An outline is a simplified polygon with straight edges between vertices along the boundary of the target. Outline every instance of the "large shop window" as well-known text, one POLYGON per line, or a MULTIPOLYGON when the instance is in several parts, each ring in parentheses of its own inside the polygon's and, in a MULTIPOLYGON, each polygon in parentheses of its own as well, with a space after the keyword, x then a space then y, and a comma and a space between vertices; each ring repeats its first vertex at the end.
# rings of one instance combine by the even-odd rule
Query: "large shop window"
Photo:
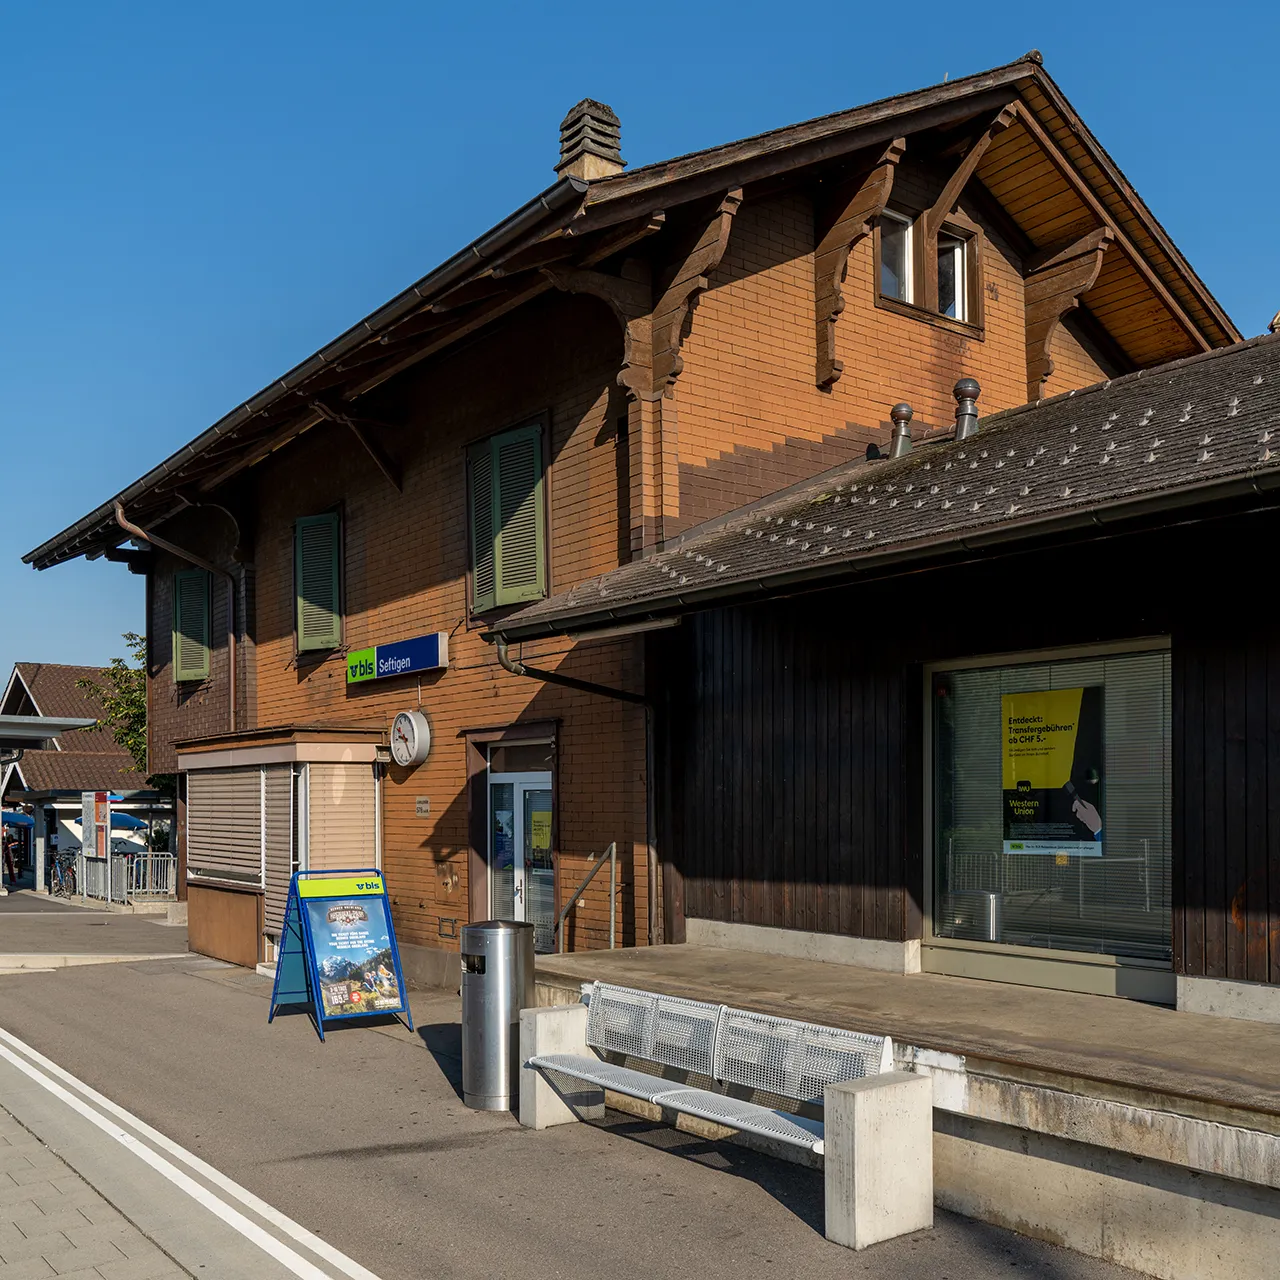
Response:
POLYGON ((1165 961, 1171 958, 1170 887, 1170 660, 1167 652, 1142 652, 1023 664, 935 671, 932 676, 933 731, 933 931, 934 937, 1165 961))

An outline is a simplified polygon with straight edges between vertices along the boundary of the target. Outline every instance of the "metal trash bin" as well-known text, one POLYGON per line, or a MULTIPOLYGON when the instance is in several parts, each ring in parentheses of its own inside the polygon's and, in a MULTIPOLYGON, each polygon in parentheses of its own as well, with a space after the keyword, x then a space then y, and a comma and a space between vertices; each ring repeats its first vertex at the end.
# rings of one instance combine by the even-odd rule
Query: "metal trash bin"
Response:
POLYGON ((464 1104, 474 1109, 497 1111, 511 1110, 518 1096, 519 1012, 534 1005, 534 925, 527 922, 487 921, 464 926, 461 931, 462 999, 462 1065, 464 1104))

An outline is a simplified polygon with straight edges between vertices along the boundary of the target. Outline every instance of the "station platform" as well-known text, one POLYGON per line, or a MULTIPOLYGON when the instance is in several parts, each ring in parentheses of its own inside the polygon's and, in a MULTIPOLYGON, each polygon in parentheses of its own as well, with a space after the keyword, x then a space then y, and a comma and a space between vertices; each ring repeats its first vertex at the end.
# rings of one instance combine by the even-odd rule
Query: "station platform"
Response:
POLYGON ((582 984, 597 980, 892 1036, 898 1067, 934 1076, 936 1196, 942 1206, 1172 1280, 1214 1276, 1270 1274, 1280 1250, 1280 1026, 1185 1012, 1126 1000, 922 973, 905 975, 768 954, 704 946, 676 945, 538 957, 537 978, 539 1004, 579 1000, 582 984))

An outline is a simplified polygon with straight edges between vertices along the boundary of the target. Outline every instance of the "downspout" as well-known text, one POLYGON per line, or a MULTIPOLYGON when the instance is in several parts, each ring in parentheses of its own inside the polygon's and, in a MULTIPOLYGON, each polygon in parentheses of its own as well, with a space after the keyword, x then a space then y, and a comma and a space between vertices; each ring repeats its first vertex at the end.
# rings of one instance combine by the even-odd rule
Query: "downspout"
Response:
POLYGON ((114 503, 116 523, 128 534, 224 580, 227 585, 227 642, 229 673, 228 682, 228 717, 229 733, 237 732, 237 697, 236 582, 233 574, 156 535, 147 532, 127 519, 120 501, 114 503))
POLYGON ((510 656, 506 638, 499 633, 492 637, 500 665, 511 674, 536 679, 593 694, 644 706, 645 713, 647 910, 648 914, 648 940, 650 945, 656 945, 658 937, 658 858, 655 837, 655 824, 653 799, 655 784, 654 774, 653 711, 651 703, 645 695, 580 680, 530 666, 510 656))

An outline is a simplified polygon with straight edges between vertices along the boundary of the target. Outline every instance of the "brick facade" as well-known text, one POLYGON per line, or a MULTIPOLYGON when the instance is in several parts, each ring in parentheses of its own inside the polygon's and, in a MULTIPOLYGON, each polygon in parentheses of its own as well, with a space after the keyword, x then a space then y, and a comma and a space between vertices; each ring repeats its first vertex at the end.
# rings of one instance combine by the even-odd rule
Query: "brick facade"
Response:
MULTIPOLYGON (((500 667, 467 603, 466 447, 504 429, 540 420, 546 434, 550 589, 560 592, 629 558, 637 514, 629 470, 643 451, 627 438, 628 403, 616 380, 622 357, 621 326, 604 304, 589 296, 547 293, 359 401, 373 432, 403 474, 398 493, 347 427, 325 421, 265 458, 229 486, 226 500, 240 519, 243 561, 241 727, 340 724, 387 728, 397 711, 421 707, 433 725, 431 758, 417 769, 387 768, 382 787, 383 856, 401 942, 454 950, 457 927, 488 907, 472 876, 477 866, 475 792, 468 784, 468 733, 536 722, 554 725, 559 895, 564 900, 597 854, 615 840, 620 852, 620 942, 638 944, 647 938, 645 722, 643 710, 631 704, 514 676, 500 667), (342 515, 344 644, 335 653, 295 654, 292 531, 298 517, 336 509, 342 515), (345 652, 435 631, 450 633, 448 672, 347 686, 345 652), (430 816, 416 813, 421 796, 430 799, 430 816)), ((917 433, 951 425, 954 382, 964 374, 979 378, 983 414, 1023 403, 1028 380, 1021 261, 981 207, 962 203, 961 212, 982 231, 982 330, 967 332, 877 305, 874 236, 860 241, 850 257, 836 341, 844 376, 827 392, 815 386, 813 208, 808 196, 794 192, 745 202, 734 221, 726 252, 686 323, 682 372, 663 406, 658 471, 678 477, 678 519, 666 505, 668 536, 846 460, 888 437, 890 405, 905 399, 914 407, 917 433)), ((215 582, 211 679, 197 688, 177 690, 169 674, 170 559, 160 556, 153 574, 150 659, 153 768, 173 768, 172 741, 226 731, 225 591, 215 582)), ((524 661, 600 684, 635 691, 644 689, 643 641, 635 637, 591 643, 552 641, 526 646, 524 661)), ((1109 373, 1077 331, 1064 325, 1054 338, 1051 393, 1098 381, 1109 373)), ((191 510, 164 528, 170 540, 227 561, 232 551, 220 515, 191 510)), ((571 947, 607 944, 607 880, 596 880, 570 924, 571 947)), ((941 181, 925 167, 903 162, 894 202, 927 208, 941 181)))

